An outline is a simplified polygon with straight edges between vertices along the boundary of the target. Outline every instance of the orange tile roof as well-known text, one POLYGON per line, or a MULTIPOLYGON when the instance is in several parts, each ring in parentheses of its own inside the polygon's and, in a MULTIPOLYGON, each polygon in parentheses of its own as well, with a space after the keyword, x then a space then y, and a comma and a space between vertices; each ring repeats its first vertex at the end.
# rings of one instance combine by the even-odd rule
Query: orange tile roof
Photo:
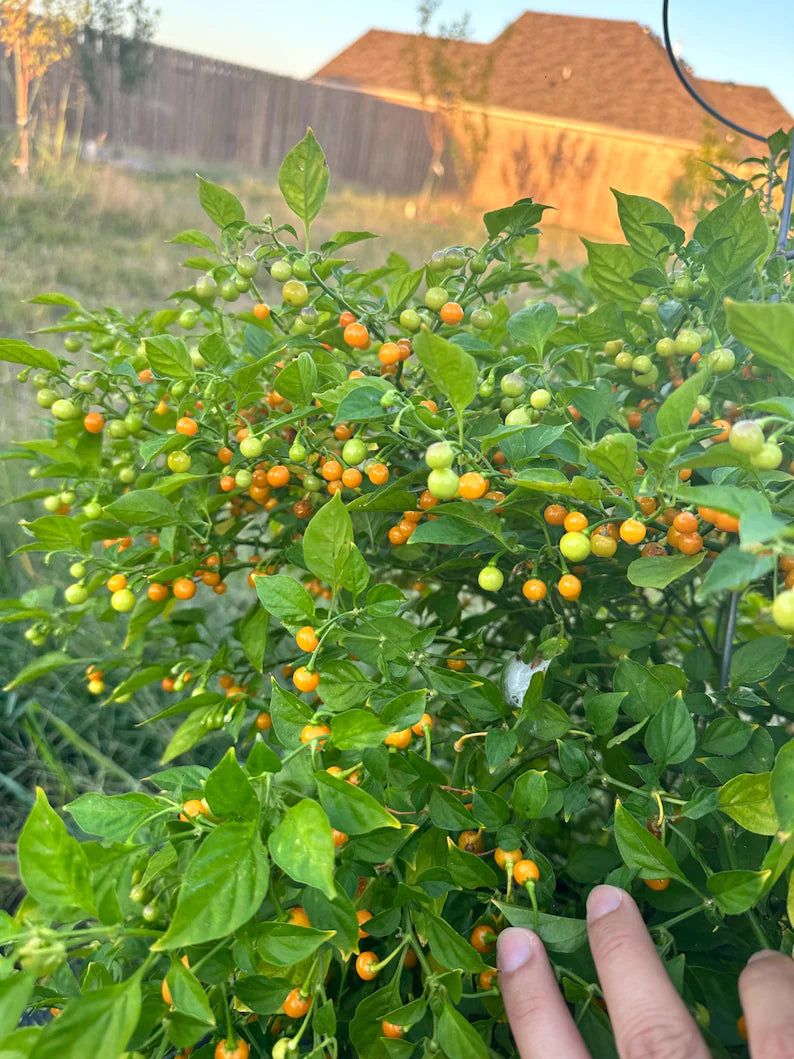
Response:
MULTIPOLYGON (((312 79, 348 85, 363 90, 431 95, 433 82, 428 73, 429 64, 459 72, 472 81, 472 96, 497 107, 530 112, 564 120, 587 122, 677 139, 698 141, 702 134, 705 113, 688 95, 675 77, 660 41, 648 29, 635 22, 558 15, 526 11, 489 45, 442 39, 371 29, 320 69, 312 79)), ((794 120, 767 88, 691 78, 696 88, 711 104, 737 122, 767 136, 781 127, 789 130, 794 120)))

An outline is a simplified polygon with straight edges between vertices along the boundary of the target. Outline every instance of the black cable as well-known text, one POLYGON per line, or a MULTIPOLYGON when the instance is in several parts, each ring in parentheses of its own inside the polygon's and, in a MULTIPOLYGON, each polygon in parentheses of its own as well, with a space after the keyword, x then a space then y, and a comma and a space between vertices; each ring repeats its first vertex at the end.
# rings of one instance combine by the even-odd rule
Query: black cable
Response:
POLYGON ((672 46, 669 29, 669 0, 663 0, 663 11, 662 15, 665 47, 670 61, 677 76, 686 90, 705 110, 719 121, 745 136, 749 137, 761 142, 767 143, 767 137, 759 134, 743 127, 722 115, 701 96, 689 81, 676 57, 672 46))

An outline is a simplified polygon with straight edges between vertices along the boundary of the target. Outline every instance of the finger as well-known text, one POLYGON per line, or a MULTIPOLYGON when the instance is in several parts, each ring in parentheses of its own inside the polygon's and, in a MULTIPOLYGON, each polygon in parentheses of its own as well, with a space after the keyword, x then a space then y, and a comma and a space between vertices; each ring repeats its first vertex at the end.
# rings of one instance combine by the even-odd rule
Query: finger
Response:
POLYGON ((674 987, 655 949, 635 903, 625 891, 611 886, 599 886, 592 891, 588 899, 588 929, 591 949, 604 993, 619 1053, 622 1059, 709 1059, 709 1053, 694 1022, 674 987))
POLYGON ((746 1021, 751 1055, 754 1059, 783 1059, 794 1054, 794 961, 785 955, 767 950, 762 950, 753 956, 739 977, 739 992, 746 1021))
POLYGON ((589 1054, 575 1026, 559 988, 540 939, 532 931, 521 928, 509 928, 501 932, 498 942, 497 959, 500 986, 513 1034, 521 1059, 589 1059, 589 1054))

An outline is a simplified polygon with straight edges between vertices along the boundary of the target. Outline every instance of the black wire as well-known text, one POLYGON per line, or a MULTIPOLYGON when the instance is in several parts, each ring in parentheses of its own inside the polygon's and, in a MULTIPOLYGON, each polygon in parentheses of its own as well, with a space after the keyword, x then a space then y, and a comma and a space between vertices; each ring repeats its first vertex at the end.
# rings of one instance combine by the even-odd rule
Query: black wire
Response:
POLYGON ((665 47, 670 61, 677 76, 686 90, 705 110, 719 121, 742 134, 761 142, 767 143, 767 137, 745 128, 722 115, 701 96, 689 81, 676 57, 672 46, 669 29, 669 0, 663 0, 663 10, 662 15, 665 47))

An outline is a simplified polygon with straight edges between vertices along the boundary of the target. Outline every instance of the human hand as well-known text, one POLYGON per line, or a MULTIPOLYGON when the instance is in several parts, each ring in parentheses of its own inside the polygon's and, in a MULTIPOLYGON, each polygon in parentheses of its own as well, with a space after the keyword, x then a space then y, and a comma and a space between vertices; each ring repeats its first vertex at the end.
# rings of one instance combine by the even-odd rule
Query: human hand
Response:
MULTIPOLYGON (((613 886, 597 886, 590 894, 587 907, 589 940, 621 1059, 709 1059, 709 1050, 660 960, 634 901, 626 892, 613 886)), ((511 1027, 521 1059, 590 1059, 590 1054, 576 1027, 562 995, 540 939, 531 930, 510 927, 500 934, 498 946, 499 981, 511 1027)), ((794 1059, 794 961, 780 953, 764 950, 754 954, 738 978, 752 1059, 794 1059)))

